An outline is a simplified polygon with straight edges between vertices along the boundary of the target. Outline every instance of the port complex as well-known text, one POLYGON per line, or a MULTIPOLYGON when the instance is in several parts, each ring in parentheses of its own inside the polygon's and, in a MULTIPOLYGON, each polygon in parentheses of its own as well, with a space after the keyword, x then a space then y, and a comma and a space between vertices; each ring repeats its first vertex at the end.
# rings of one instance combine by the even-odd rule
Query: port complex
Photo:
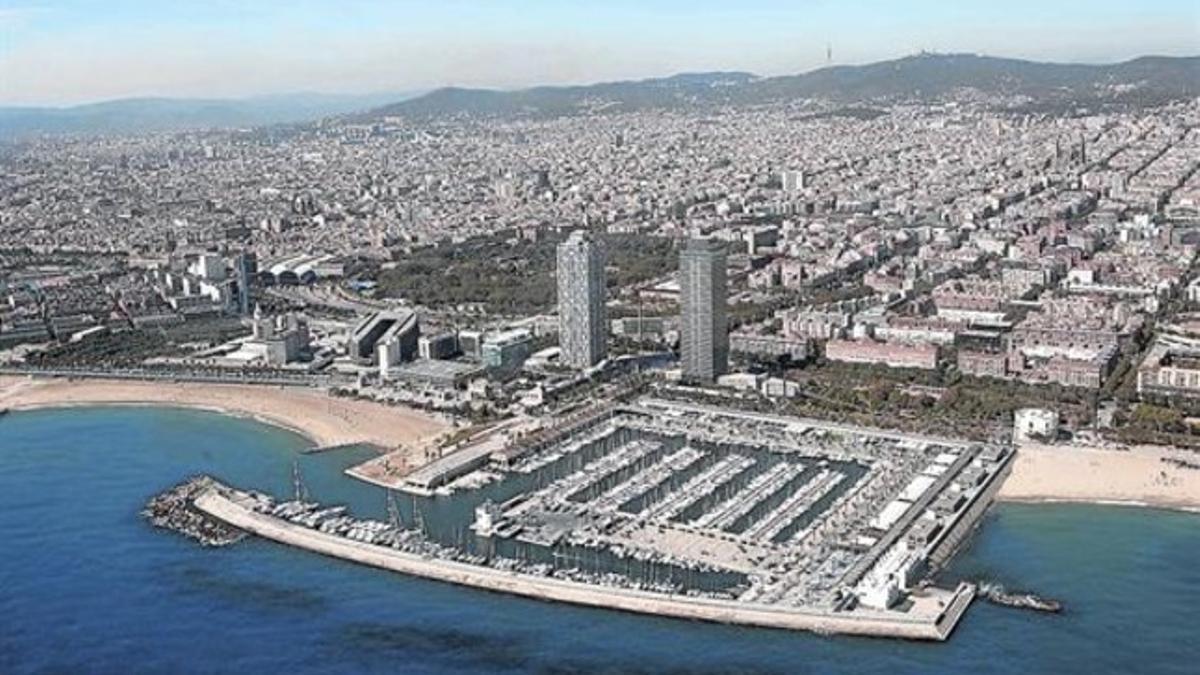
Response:
POLYGON ((1011 447, 901 434, 800 419, 644 398, 631 403, 599 406, 516 441, 502 444, 481 439, 411 474, 403 488, 425 503, 456 503, 461 522, 454 537, 435 537, 427 524, 409 525, 390 512, 391 522, 355 519, 342 506, 326 506, 300 498, 284 502, 208 480, 191 505, 209 516, 250 533, 331 556, 404 573, 537 598, 683 618, 821 632, 938 640, 946 640, 977 592, 971 583, 943 589, 931 584, 932 575, 972 531, 1011 467, 1011 447))

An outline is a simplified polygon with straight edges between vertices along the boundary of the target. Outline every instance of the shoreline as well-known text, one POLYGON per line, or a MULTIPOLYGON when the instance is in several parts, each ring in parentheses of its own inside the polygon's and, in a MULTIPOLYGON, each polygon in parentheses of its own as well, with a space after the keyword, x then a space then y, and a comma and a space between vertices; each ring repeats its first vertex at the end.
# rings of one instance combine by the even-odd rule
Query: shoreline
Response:
POLYGON ((346 445, 365 445, 420 457, 425 445, 451 427, 443 421, 413 409, 332 396, 318 389, 272 385, 149 382, 95 379, 70 380, 66 379, 0 376, 0 409, 23 411, 85 407, 154 407, 199 410, 255 421, 298 434, 316 448, 346 445))
POLYGON ((1039 505, 1068 505, 1091 506, 1107 506, 1145 510, 1154 510, 1175 513, 1183 513, 1200 515, 1200 506, 1183 505, 1151 502, 1138 500, 1096 499, 1049 497, 1012 497, 998 496, 996 502, 1006 504, 1039 505))
MULTIPOLYGON (((121 380, 41 378, 26 376, 0 376, 0 409, 23 411, 85 407, 155 407, 198 410, 252 420, 297 434, 317 449, 345 445, 366 445, 378 449, 382 457, 405 473, 428 463, 425 451, 434 439, 450 428, 447 423, 413 409, 332 396, 319 389, 273 385, 145 382, 121 380)), ((1019 446, 1012 470, 996 496, 998 502, 1045 504, 1090 504, 1157 509, 1200 515, 1200 471, 1175 465, 1170 460, 1200 462, 1200 454, 1168 447, 1144 446, 1123 450, 1029 444, 1019 446)), ((354 471, 351 476, 368 483, 384 484, 354 471)))
POLYGON ((93 408, 154 408, 204 412, 212 413, 240 419, 246 419, 277 428, 300 436, 315 447, 321 446, 317 438, 305 429, 280 419, 275 419, 251 412, 223 406, 172 401, 168 402, 158 402, 146 400, 112 400, 110 401, 79 401, 45 402, 12 405, 5 408, 11 412, 32 412, 48 410, 59 410, 93 408))
POLYGON ((1026 444, 1018 448, 1012 471, 997 495, 999 502, 1042 504, 1087 504, 1156 509, 1177 512, 1200 514, 1200 469, 1185 468, 1171 462, 1176 461, 1198 462, 1200 454, 1168 447, 1144 446, 1121 450, 1081 447, 1026 444))

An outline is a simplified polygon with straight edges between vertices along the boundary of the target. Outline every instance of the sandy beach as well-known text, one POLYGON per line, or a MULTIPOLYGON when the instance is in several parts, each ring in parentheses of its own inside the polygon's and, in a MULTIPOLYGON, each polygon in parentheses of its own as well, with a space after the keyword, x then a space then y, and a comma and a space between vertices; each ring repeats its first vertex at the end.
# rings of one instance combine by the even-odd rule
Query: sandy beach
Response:
POLYGON ((1159 447, 1141 447, 1128 450, 1112 450, 1036 445, 1025 445, 1020 447, 1012 473, 1000 491, 999 499, 1011 501, 1116 503, 1200 512, 1200 469, 1188 469, 1164 460, 1180 460, 1200 465, 1200 453, 1159 447))
POLYGON ((423 457, 425 443, 450 427, 443 422, 418 411, 370 402, 331 397, 319 390, 268 386, 93 380, 39 379, 20 377, 0 377, 0 408, 17 410, 78 405, 114 404, 174 406, 215 410, 230 414, 251 417, 301 433, 318 446, 366 443, 423 457))
MULTIPOLYGON (((269 386, 0 377, 0 409, 18 410, 79 405, 161 405, 206 409, 258 419, 303 434, 319 447, 368 442, 391 452, 359 467, 362 479, 391 482, 429 461, 431 441, 450 428, 447 423, 418 411, 370 402, 330 397, 320 390, 269 386)), ((1161 447, 1144 447, 1116 450, 1029 444, 1021 446, 1010 477, 1000 490, 999 498, 1006 501, 1120 503, 1200 512, 1200 470, 1186 468, 1164 460, 1179 460, 1200 465, 1200 453, 1161 447)))

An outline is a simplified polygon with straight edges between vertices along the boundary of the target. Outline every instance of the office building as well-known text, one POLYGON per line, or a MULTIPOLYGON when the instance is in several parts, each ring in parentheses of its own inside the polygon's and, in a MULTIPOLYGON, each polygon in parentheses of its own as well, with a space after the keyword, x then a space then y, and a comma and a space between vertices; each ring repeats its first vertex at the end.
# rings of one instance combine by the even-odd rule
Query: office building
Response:
POLYGON ((605 358, 607 338, 607 322, 605 308, 606 293, 603 249, 582 230, 576 230, 557 249, 557 279, 559 336, 563 364, 575 368, 589 368, 605 358))
POLYGON ((363 364, 368 364, 377 358, 382 358, 388 366, 415 358, 418 349, 419 325, 417 315, 411 311, 400 309, 398 310, 376 312, 364 318, 352 330, 347 340, 347 350, 350 357, 363 364))
POLYGON ((481 347, 482 362, 488 369, 505 373, 511 373, 519 370, 532 351, 532 335, 527 331, 518 329, 488 335, 483 341, 481 347))
POLYGON ((693 239, 688 241, 680 256, 681 322, 680 331, 683 377, 693 380, 712 381, 726 372, 728 363, 726 251, 722 242, 710 239, 693 239))
POLYGON ((251 288, 252 281, 257 274, 257 258, 254 252, 245 251, 235 258, 234 264, 236 280, 238 313, 244 315, 250 314, 252 305, 251 288))
POLYGON ((450 359, 460 354, 458 334, 452 332, 446 332, 435 335, 418 337, 418 354, 421 359, 434 360, 450 359))

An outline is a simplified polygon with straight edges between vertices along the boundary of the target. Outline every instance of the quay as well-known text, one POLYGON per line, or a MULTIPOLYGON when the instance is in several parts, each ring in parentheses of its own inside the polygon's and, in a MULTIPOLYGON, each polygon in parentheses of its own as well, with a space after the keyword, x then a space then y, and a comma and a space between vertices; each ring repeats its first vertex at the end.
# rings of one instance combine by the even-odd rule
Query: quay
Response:
POLYGON ((195 497, 193 506, 201 512, 248 533, 324 555, 405 574, 482 589, 550 601, 700 621, 835 634, 940 641, 946 641, 976 595, 976 586, 963 582, 955 590, 925 589, 914 600, 912 613, 874 610, 862 607, 842 611, 773 605, 722 599, 673 595, 632 589, 603 587, 411 553, 310 528, 254 509, 254 497, 213 482, 195 497))

